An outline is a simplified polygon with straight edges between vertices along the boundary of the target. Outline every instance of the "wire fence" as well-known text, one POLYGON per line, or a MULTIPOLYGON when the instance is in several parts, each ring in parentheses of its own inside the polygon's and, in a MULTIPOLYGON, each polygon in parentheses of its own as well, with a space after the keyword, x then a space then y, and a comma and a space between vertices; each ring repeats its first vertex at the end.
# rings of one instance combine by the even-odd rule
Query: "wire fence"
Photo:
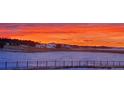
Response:
POLYGON ((0 62, 0 69, 7 70, 7 69, 9 70, 13 69, 18 70, 33 70, 37 69, 35 70, 50 69, 59 69, 74 68, 124 68, 124 61, 58 61, 54 60, 56 61, 29 61, 19 62, 21 61, 13 62, 0 62))

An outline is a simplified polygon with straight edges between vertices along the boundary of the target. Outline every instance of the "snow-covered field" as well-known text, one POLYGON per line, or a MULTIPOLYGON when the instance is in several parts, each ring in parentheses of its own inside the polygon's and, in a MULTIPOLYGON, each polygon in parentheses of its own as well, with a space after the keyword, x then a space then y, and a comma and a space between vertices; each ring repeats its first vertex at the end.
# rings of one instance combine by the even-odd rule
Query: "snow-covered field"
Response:
MULTIPOLYGON (((50 61, 48 62, 56 61, 57 63, 60 62, 60 63, 64 61, 64 62, 75 61, 75 62, 78 61, 76 62, 81 61, 118 61, 116 62, 120 61, 124 61, 124 54, 114 53, 106 53, 90 52, 63 52, 65 51, 61 52, 49 52, 35 53, 31 53, 15 52, 8 52, 0 51, 0 65, 1 65, 0 67, 2 67, 6 65, 2 63, 4 62, 8 62, 9 63, 13 62, 17 62, 17 61, 21 63, 21 62, 25 63, 23 62, 28 62, 26 61, 30 62, 45 61, 50 61)), ((16 64, 9 64, 11 65, 7 65, 10 66, 16 66, 16 64)), ((33 63, 30 64, 37 66, 36 65, 36 63, 31 64, 33 63)), ((25 65, 26 67, 26 63, 24 64, 23 65, 23 66, 25 65)))
POLYGON ((124 61, 124 54, 112 53, 106 53, 90 52, 50 52, 34 53, 30 53, 14 52, 1 52, 0 50, 0 62, 7 62, 5 61, 9 62, 22 61, 45 61, 43 60, 49 61, 56 60, 61 61, 59 60, 65 61, 75 60, 74 61, 82 60, 84 61, 84 60, 103 61, 124 61))

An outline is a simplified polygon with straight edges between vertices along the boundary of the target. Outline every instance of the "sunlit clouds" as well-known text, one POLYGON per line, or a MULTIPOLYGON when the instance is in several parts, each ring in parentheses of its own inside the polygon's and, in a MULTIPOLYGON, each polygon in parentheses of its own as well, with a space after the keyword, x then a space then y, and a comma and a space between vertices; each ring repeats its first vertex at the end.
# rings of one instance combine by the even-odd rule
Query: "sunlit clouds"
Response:
POLYGON ((31 40, 43 43, 53 43, 51 42, 58 43, 73 44, 87 46, 111 46, 120 47, 124 47, 124 24, 68 24, 70 23, 66 24, 34 24, 22 24, 16 23, 12 24, 7 23, 9 24, 0 24, 0 37, 9 38, 20 39, 27 40, 31 40))

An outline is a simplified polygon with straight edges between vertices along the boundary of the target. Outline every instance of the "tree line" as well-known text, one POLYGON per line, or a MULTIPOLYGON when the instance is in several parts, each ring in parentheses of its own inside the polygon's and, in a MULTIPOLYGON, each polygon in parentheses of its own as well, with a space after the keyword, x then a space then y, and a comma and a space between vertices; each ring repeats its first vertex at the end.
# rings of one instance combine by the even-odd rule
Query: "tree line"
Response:
POLYGON ((0 38, 0 48, 2 48, 6 45, 13 45, 14 46, 25 45, 34 47, 37 43, 38 44, 40 43, 28 40, 24 40, 14 39, 0 38))

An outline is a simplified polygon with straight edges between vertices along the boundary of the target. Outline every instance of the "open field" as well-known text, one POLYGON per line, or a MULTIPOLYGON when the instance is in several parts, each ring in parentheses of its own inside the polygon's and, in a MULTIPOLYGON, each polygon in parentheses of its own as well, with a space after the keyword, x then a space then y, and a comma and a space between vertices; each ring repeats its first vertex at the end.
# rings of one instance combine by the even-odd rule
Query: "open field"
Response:
POLYGON ((68 61, 72 60, 74 61, 81 60, 86 61, 84 60, 99 61, 124 61, 124 54, 112 53, 107 53, 91 52, 71 52, 63 51, 49 52, 45 52, 31 53, 15 52, 6 52, 0 51, 0 61, 3 61, 1 62, 6 61, 10 62, 13 61, 11 62, 16 61, 39 61, 46 60, 48 61, 57 60, 61 61, 59 60, 68 61))
POLYGON ((55 48, 41 48, 29 47, 15 46, 5 46, 4 49, 0 49, 0 50, 12 52, 21 52, 30 53, 45 52, 53 52, 57 51, 55 52, 60 51, 75 52, 99 52, 102 53, 100 52, 105 53, 117 53, 124 54, 124 48, 69 48, 71 49, 60 48, 56 49, 58 48, 53 49, 55 48))
POLYGON ((93 68, 93 67, 96 68, 100 67, 100 68, 104 69, 104 65, 105 66, 109 68, 113 66, 115 68, 119 68, 119 67, 123 68, 124 66, 124 54, 114 53, 109 53, 91 52, 70 52, 64 51, 48 52, 32 53, 14 52, 10 52, 0 51, 0 69, 6 67, 6 63, 7 63, 7 67, 17 67, 15 66, 21 67, 25 67, 27 68, 28 66, 34 68, 28 68, 31 69, 46 69, 46 65, 48 67, 52 67, 51 69, 56 66, 62 69, 64 69, 63 65, 64 66, 67 68, 69 67, 76 68, 74 67, 78 68, 79 66, 83 68, 83 67, 87 68, 85 67, 89 68, 89 66, 93 68))

